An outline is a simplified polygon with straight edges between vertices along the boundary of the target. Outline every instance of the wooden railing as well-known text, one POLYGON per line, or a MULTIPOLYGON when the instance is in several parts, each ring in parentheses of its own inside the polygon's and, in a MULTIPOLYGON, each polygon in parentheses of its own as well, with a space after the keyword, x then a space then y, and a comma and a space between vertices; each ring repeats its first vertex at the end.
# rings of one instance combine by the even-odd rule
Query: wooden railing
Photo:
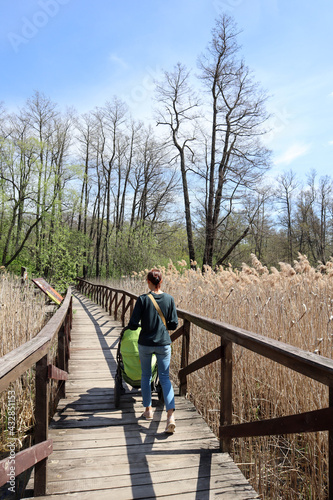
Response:
MULTIPOLYGON (((178 317, 183 320, 183 325, 170 335, 172 341, 182 336, 181 365, 178 375, 180 382, 180 394, 185 396, 187 389, 187 376, 199 369, 221 358, 220 419, 220 425, 219 429, 221 450, 229 452, 231 439, 238 437, 263 436, 307 432, 328 431, 329 449, 329 500, 333 500, 333 360, 322 356, 299 349, 288 344, 229 325, 222 322, 209 319, 177 308, 178 317), (232 425, 232 350, 233 344, 237 344, 258 354, 287 367, 327 386, 329 395, 329 407, 313 411, 277 418, 232 425), (191 324, 195 325, 220 337, 221 345, 199 359, 189 364, 190 330, 191 324)), ((92 283, 82 279, 78 279, 78 289, 106 309, 116 320, 119 312, 123 327, 126 312, 131 313, 138 296, 127 291, 92 283)))
MULTIPOLYGON (((0 392, 9 388, 10 384, 16 380, 29 369, 35 366, 35 412, 34 445, 16 454, 14 445, 9 457, 0 462, 0 486, 7 484, 9 488, 15 477, 35 465, 34 486, 34 496, 41 496, 46 494, 47 476, 47 458, 52 452, 52 440, 48 439, 49 410, 50 400, 49 380, 58 380, 58 389, 56 395, 57 400, 65 396, 65 382, 68 377, 68 362, 70 354, 70 332, 72 325, 72 303, 71 290, 69 289, 62 304, 45 326, 34 338, 1 358, 0 371, 0 392), (50 348, 57 336, 56 366, 50 363, 50 348)), ((9 439, 15 440, 14 422, 12 427, 9 419, 8 430, 9 439)), ((13 402, 13 412, 14 414, 15 391, 9 390, 8 395, 8 402, 13 402)))

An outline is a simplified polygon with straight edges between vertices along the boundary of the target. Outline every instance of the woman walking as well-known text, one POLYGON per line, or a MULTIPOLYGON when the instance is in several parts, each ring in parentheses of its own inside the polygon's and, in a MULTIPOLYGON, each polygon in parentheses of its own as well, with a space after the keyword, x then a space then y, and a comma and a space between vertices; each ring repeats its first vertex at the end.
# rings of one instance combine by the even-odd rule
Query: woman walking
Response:
POLYGON ((142 374, 141 379, 141 387, 143 402, 145 410, 142 416, 150 421, 153 417, 151 394, 151 380, 152 376, 151 367, 151 363, 152 355, 155 354, 157 359, 158 374, 162 389, 167 413, 167 422, 165 430, 166 433, 173 433, 176 427, 174 415, 175 407, 174 391, 169 376, 169 371, 171 355, 171 341, 168 330, 175 330, 178 324, 178 319, 175 305, 173 297, 161 290, 162 274, 158 269, 152 269, 147 276, 147 282, 150 292, 139 296, 136 303, 127 328, 135 330, 141 325, 141 330, 138 343, 142 374))

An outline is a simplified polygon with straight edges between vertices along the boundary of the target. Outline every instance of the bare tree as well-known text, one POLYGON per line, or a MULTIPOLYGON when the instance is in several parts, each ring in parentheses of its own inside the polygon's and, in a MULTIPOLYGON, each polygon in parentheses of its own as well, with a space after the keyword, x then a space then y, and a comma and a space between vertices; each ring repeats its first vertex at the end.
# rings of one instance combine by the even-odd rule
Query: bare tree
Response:
POLYGON ((184 66, 178 63, 173 72, 165 72, 163 81, 157 84, 156 90, 158 103, 159 101, 160 106, 157 112, 157 124, 167 126, 170 132, 172 142, 178 153, 182 180, 185 216, 188 246, 191 265, 195 267, 195 253, 191 213, 188 183, 188 165, 187 156, 193 157, 193 152, 190 145, 195 139, 193 122, 197 115, 197 111, 198 101, 196 97, 193 98, 193 92, 188 85, 189 73, 184 66))
POLYGON ((294 232, 297 238, 298 250, 301 253, 307 253, 314 262, 321 261, 324 265, 332 252, 328 237, 332 220, 330 209, 332 205, 332 193, 333 187, 331 178, 328 176, 323 177, 319 180, 319 184, 316 183, 316 172, 312 171, 308 176, 308 185, 299 192, 297 199, 297 208, 294 226, 294 232))
POLYGON ((295 173, 291 170, 280 175, 277 180, 279 184, 276 194, 277 195, 277 199, 282 206, 282 210, 280 216, 280 222, 287 232, 287 241, 288 249, 287 258, 290 263, 292 263, 294 256, 294 248, 293 244, 294 240, 294 233, 293 229, 294 225, 294 202, 295 192, 299 185, 297 181, 295 173))
POLYGON ((329 215, 328 217, 329 210, 329 206, 332 201, 333 184, 331 179, 329 176, 325 176, 320 179, 318 190, 318 200, 320 216, 320 228, 318 242, 318 259, 325 265, 329 255, 327 255, 328 251, 327 239, 328 231, 329 215))
POLYGON ((126 104, 115 97, 112 101, 106 103, 104 107, 97 110, 95 116, 98 123, 99 145, 99 161, 102 166, 104 178, 105 192, 106 199, 105 208, 106 225, 105 230, 104 252, 106 264, 106 276, 110 277, 110 262, 109 241, 111 233, 111 219, 112 209, 111 205, 112 183, 112 176, 114 172, 117 155, 117 149, 119 138, 122 132, 122 126, 125 121, 127 110, 126 104))
POLYGON ((42 254, 45 242, 45 221, 44 217, 40 217, 46 206, 49 187, 48 182, 52 172, 51 165, 51 153, 49 145, 53 134, 55 133, 54 123, 59 114, 56 104, 40 92, 36 91, 32 97, 28 99, 25 107, 21 112, 22 117, 26 120, 31 131, 31 135, 39 142, 39 170, 36 185, 37 201, 36 205, 37 207, 36 218, 41 222, 36 224, 36 268, 40 271, 42 268, 42 254))
POLYGON ((242 191, 251 188, 257 184, 263 172, 269 167, 269 151, 261 144, 260 137, 264 132, 263 125, 268 117, 265 108, 266 96, 257 84, 253 82, 250 71, 241 60, 237 61, 236 56, 239 49, 237 42, 238 33, 232 19, 224 14, 217 22, 212 34, 212 40, 205 55, 200 58, 201 77, 210 94, 211 100, 211 108, 209 119, 211 126, 211 132, 206 141, 207 147, 207 154, 206 158, 207 172, 206 182, 207 188, 205 210, 205 245, 203 263, 212 266, 213 262, 214 247, 218 228, 221 223, 221 209, 226 206, 223 219, 232 213, 233 204, 242 191))
POLYGON ((130 227, 141 226, 145 224, 153 228, 156 223, 163 223, 171 219, 169 213, 168 209, 173 202, 174 196, 177 190, 178 178, 175 171, 170 167, 168 153, 168 149, 166 149, 164 143, 159 141, 155 137, 150 127, 142 130, 139 143, 136 150, 132 174, 130 178, 130 182, 132 189, 132 203, 130 221, 130 227))
POLYGON ((79 144, 80 158, 82 159, 84 167, 79 205, 78 222, 77 230, 83 232, 85 243, 85 249, 83 253, 83 260, 82 273, 83 277, 87 277, 88 269, 87 264, 85 263, 89 250, 87 247, 86 239, 88 232, 88 210, 90 198, 90 193, 92 186, 92 179, 90 179, 90 171, 93 171, 95 167, 96 153, 96 121, 92 113, 88 113, 83 115, 80 120, 76 120, 77 138, 79 144))

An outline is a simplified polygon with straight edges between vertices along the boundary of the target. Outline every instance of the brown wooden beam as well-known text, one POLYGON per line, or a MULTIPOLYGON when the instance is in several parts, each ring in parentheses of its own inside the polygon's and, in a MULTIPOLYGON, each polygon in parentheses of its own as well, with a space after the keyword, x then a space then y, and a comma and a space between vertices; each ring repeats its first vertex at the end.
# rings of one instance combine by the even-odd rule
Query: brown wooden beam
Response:
POLYGON ((190 364, 179 371, 179 377, 182 378, 197 370, 202 368, 220 359, 222 355, 221 347, 218 347, 208 353, 197 360, 191 363, 190 364))
POLYGON ((68 380, 68 373, 65 371, 51 364, 49 364, 48 367, 48 378, 50 379, 57 380, 61 380, 63 381, 68 380))
POLYGON ((227 341, 233 342, 291 369, 305 375, 326 385, 333 387, 333 359, 327 358, 323 356, 306 351, 285 343, 224 323, 197 315, 183 310, 176 310, 179 318, 186 319, 199 327, 217 335, 227 341))
MULTIPOLYGON (((328 470, 329 478, 329 500, 333 500, 333 431, 332 427, 329 431, 328 441, 329 449, 329 472, 328 470)), ((333 409, 333 389, 331 386, 329 389, 329 407, 332 411, 333 409)))
POLYGON ((189 321, 185 320, 183 326, 182 346, 181 357, 180 383, 179 389, 180 391, 180 395, 185 396, 187 391, 187 378, 186 374, 181 374, 182 369, 185 369, 188 365, 189 356, 190 340, 190 327, 191 325, 189 321))
POLYGON ((114 297, 115 304, 114 317, 115 322, 117 319, 117 313, 119 305, 118 300, 118 293, 116 290, 114 297))
POLYGON ((258 421, 232 425, 220 426, 220 436, 227 436, 231 438, 260 436, 279 435, 307 432, 312 432, 333 430, 333 407, 293 415, 258 421))
MULTIPOLYGON (((221 376, 220 409, 220 422, 223 426, 232 424, 232 343, 221 339, 221 376)), ((229 437, 220 434, 220 443, 221 451, 230 453, 231 449, 231 441, 229 437)))
POLYGON ((15 380, 30 368, 48 352, 50 344, 59 331, 65 319, 71 300, 71 290, 69 289, 61 306, 36 337, 10 352, 1 358, 0 375, 0 392, 6 390, 9 384, 15 380))
POLYGON ((49 456, 53 451, 53 440, 49 438, 49 440, 39 443, 31 447, 26 449, 19 452, 13 457, 10 456, 0 461, 0 486, 2 486, 8 482, 10 468, 14 463, 15 469, 15 476, 17 476, 29 468, 35 466, 39 462, 43 460, 49 456))
MULTIPOLYGON (((35 442, 38 444, 48 440, 49 399, 48 367, 48 354, 36 363, 36 392, 35 399, 36 403, 35 406, 35 442)), ((35 496, 42 496, 46 494, 47 480, 47 458, 45 458, 38 462, 35 467, 34 488, 34 492, 35 496)))
POLYGON ((182 334, 183 336, 184 330, 184 325, 183 325, 180 327, 171 334, 170 333, 171 342, 173 342, 178 339, 182 334))

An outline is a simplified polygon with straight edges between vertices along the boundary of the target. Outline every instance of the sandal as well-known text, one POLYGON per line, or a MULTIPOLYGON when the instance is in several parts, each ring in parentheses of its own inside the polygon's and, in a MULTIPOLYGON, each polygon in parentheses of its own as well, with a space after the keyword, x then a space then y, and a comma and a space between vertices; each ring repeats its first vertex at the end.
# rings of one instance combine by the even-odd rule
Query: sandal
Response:
POLYGON ((175 430, 176 426, 175 421, 173 414, 171 417, 167 418, 167 422, 165 430, 165 433, 172 434, 176 431, 175 430))
POLYGON ((153 418, 153 413, 150 409, 150 411, 144 411, 141 416, 141 418, 143 418, 147 420, 152 420, 153 418))

